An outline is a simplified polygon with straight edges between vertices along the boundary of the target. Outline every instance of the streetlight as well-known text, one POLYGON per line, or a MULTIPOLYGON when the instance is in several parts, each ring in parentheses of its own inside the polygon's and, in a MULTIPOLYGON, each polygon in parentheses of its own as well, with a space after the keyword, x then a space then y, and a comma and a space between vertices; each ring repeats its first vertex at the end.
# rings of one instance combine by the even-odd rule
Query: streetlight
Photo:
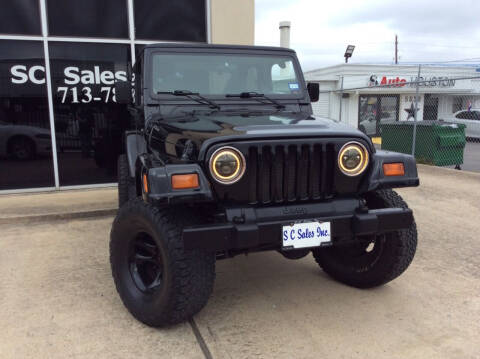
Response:
POLYGON ((351 57, 352 57, 353 52, 355 48, 355 46, 353 45, 348 45, 347 47, 344 55, 345 59, 345 63, 348 63, 348 59, 351 57))

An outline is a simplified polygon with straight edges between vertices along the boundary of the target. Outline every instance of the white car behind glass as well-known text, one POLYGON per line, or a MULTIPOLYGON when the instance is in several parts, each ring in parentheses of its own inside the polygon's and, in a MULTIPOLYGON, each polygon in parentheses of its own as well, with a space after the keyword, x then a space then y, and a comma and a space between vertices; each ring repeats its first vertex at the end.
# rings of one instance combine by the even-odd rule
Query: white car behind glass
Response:
POLYGON ((480 109, 473 109, 469 110, 464 110, 458 111, 454 113, 453 118, 449 119, 448 121, 453 123, 464 124, 466 125, 465 134, 467 138, 471 138, 473 139, 480 140, 480 109))

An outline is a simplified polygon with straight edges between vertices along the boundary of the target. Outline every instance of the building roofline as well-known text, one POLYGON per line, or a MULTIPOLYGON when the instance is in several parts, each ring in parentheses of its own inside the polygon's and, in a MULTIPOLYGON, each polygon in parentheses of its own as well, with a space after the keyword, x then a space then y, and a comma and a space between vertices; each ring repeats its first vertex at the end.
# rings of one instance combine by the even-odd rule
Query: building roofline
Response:
MULTIPOLYGON (((304 74, 312 74, 320 72, 332 72, 337 69, 340 70, 337 72, 354 71, 361 69, 372 69, 382 67, 387 67, 403 70, 409 69, 410 70, 418 68, 418 64, 354 64, 345 64, 340 64, 322 67, 304 72, 304 74)), ((421 64, 422 68, 435 69, 464 70, 462 71, 469 70, 475 71, 475 67, 471 66, 453 65, 443 65, 425 64, 421 64)))

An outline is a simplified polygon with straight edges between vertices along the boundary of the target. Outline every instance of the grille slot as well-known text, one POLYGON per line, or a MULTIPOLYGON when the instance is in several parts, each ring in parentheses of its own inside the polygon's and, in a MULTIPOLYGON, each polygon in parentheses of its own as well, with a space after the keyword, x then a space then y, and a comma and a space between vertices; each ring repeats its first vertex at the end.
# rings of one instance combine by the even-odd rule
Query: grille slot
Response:
POLYGON ((321 144, 308 144, 260 145, 248 147, 248 184, 249 192, 248 197, 251 204, 262 204, 298 201, 315 200, 330 197, 333 191, 333 179, 335 168, 335 145, 327 143, 321 144))

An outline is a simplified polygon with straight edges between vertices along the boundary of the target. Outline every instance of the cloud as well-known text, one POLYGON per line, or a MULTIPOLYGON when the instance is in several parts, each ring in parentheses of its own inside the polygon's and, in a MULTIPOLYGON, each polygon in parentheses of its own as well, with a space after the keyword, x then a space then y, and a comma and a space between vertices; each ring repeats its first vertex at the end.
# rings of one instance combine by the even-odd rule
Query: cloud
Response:
POLYGON ((399 1, 383 0, 353 0, 331 1, 305 0, 256 0, 256 23, 255 40, 256 44, 278 46, 279 42, 278 22, 285 20, 292 21, 291 36, 291 47, 296 50, 305 70, 342 62, 345 49, 349 43, 357 46, 350 62, 365 63, 392 63, 394 55, 394 36, 398 33, 400 60, 404 62, 435 62, 476 57, 480 57, 477 44, 480 39, 480 29, 477 18, 480 11, 480 2, 467 0, 460 1, 406 0, 399 1))
POLYGON ((387 1, 369 0, 359 1, 354 3, 352 8, 347 11, 341 12, 330 18, 329 25, 336 26, 347 26, 351 24, 355 24, 374 21, 380 21, 388 24, 389 27, 397 29, 406 35, 432 35, 435 37, 446 35, 449 37, 456 37, 459 35, 469 36, 478 30, 478 13, 480 9, 480 3, 476 0, 459 1, 417 0, 387 1))

